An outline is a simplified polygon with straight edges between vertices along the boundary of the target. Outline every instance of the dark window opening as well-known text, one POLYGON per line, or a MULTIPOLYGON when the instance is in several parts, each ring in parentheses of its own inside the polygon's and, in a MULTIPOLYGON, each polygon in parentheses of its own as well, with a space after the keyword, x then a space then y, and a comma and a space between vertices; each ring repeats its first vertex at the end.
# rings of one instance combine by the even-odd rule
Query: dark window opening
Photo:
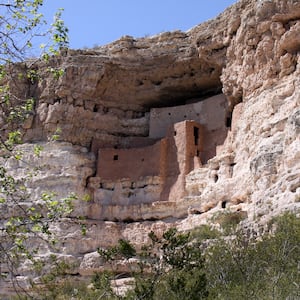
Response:
POLYGON ((186 114, 185 116, 184 114, 184 118, 187 118, 186 114))
POLYGON ((225 209, 226 207, 227 201, 222 201, 221 206, 221 208, 225 209))
POLYGON ((118 155, 114 155, 113 158, 114 161, 117 161, 119 159, 118 155))
POLYGON ((153 81, 153 84, 157 86, 161 85, 162 81, 153 81))
POLYGON ((214 176, 214 182, 216 183, 217 182, 219 178, 217 174, 215 175, 214 176))
POLYGON ((199 128, 195 127, 194 128, 194 144, 197 145, 198 145, 199 130, 199 128))
POLYGON ((226 126, 227 128, 231 128, 232 122, 232 112, 227 116, 226 121, 226 126))
POLYGON ((196 152, 196 156, 199 157, 200 155, 200 151, 198 149, 196 152))
POLYGON ((177 134, 176 130, 175 132, 174 130, 174 136, 178 135, 177 134))
POLYGON ((169 111, 168 115, 170 116, 171 114, 169 111))
POLYGON ((230 167, 229 171, 230 175, 231 178, 233 175, 234 165, 235 167, 236 163, 232 163, 228 166, 230 167))

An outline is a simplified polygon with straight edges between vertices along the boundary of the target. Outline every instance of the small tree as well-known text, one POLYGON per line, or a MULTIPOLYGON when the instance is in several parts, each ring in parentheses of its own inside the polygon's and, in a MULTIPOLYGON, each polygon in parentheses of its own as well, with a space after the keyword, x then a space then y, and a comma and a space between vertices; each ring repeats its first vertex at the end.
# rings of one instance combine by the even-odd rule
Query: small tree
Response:
POLYGON ((272 221, 273 231, 264 235, 257 239, 255 235, 250 235, 240 230, 235 231, 232 236, 224 239, 219 239, 213 243, 206 252, 206 261, 205 268, 209 284, 211 299, 296 299, 300 297, 299 290, 300 274, 299 270, 300 244, 300 219, 293 214, 289 213, 281 216, 272 221))
MULTIPOLYGON (((22 290, 15 279, 20 263, 29 260, 34 267, 41 263, 34 258, 40 247, 33 247, 32 240, 38 239, 46 243, 55 244, 55 239, 50 229, 50 224, 70 212, 72 208, 71 202, 75 197, 74 195, 58 201, 52 192, 43 193, 37 203, 30 204, 30 192, 28 188, 28 183, 35 174, 37 166, 32 166, 29 162, 23 161, 28 167, 28 173, 23 176, 16 176, 7 166, 9 162, 23 160, 22 152, 18 147, 22 142, 21 124, 25 122, 30 116, 34 115, 35 99, 30 95, 20 93, 14 83, 18 80, 32 84, 36 83, 40 75, 34 66, 35 60, 30 59, 35 44, 40 41, 45 41, 41 46, 41 58, 47 61, 51 55, 56 55, 61 47, 67 47, 68 43, 67 29, 60 17, 61 11, 56 14, 52 25, 48 28, 45 20, 39 10, 44 5, 44 0, 2 0, 0 4, 0 127, 1 131, 0 140, 0 267, 0 285, 3 280, 10 281, 14 286, 16 290, 22 290)), ((33 150, 34 154, 38 156, 42 148, 36 145, 33 150)), ((54 75, 61 74, 61 70, 53 70, 54 75)))
MULTIPOLYGON (((135 279, 135 285, 133 289, 128 292, 124 299, 162 299, 200 299, 206 299, 208 295, 206 277, 203 271, 203 265, 204 261, 198 243, 192 241, 189 234, 183 233, 179 233, 175 228, 171 228, 160 238, 152 232, 148 235, 151 241, 150 245, 142 247, 142 251, 138 253, 133 250, 129 251, 132 256, 136 253, 136 257, 139 260, 140 272, 133 271, 132 275, 135 279)), ((100 250, 99 253, 103 258, 110 260, 116 258, 128 258, 127 253, 127 249, 125 254, 121 251, 124 247, 117 246, 106 250, 100 250)), ((130 244, 126 248, 133 249, 129 242, 125 244, 130 244)), ((125 243, 122 239, 121 245, 125 243)))

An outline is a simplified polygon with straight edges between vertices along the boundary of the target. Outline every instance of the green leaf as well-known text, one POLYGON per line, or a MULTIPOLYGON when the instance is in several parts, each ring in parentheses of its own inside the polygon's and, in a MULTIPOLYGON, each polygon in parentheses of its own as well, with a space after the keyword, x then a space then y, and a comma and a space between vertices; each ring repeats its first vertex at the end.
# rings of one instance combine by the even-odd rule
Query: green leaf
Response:
POLYGON ((34 153, 36 156, 40 156, 40 155, 43 150, 43 146, 39 145, 35 145, 34 148, 34 153))
POLYGON ((91 196, 89 194, 85 194, 82 199, 83 201, 87 202, 91 201, 91 196))

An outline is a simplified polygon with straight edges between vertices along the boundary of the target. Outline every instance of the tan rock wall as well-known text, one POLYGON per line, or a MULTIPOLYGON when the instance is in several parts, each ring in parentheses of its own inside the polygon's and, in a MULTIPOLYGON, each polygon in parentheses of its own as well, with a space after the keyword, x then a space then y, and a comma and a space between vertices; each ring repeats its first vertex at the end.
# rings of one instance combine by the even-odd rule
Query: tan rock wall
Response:
POLYGON ((228 62, 222 73, 223 91, 229 98, 231 105, 235 104, 246 99, 248 95, 257 95, 264 90, 269 88, 274 85, 285 76, 293 73, 296 69, 298 55, 300 47, 298 35, 299 31, 300 4, 299 1, 284 1, 276 0, 274 1, 241 1, 240 3, 244 10, 240 17, 240 25, 232 39, 227 51, 227 56, 228 62))
MULTIPOLYGON (((147 240, 147 233, 151 230, 160 233, 170 226, 176 226, 182 230, 190 229, 200 224, 211 222, 210 218, 221 211, 231 212, 242 211, 247 217, 243 224, 255 227, 265 224, 270 218, 287 210, 297 212, 300 208, 300 111, 300 80, 299 32, 300 2, 292 0, 276 0, 270 1, 242 0, 228 9, 217 18, 195 27, 186 33, 173 32, 142 39, 126 37, 109 45, 93 50, 64 51, 61 56, 51 59, 48 66, 41 62, 37 66, 41 72, 41 78, 35 87, 29 87, 26 82, 20 82, 21 92, 16 90, 16 95, 31 95, 37 98, 35 117, 23 127, 26 147, 33 148, 33 142, 43 142, 48 141, 59 126, 62 130, 60 142, 47 144, 41 159, 43 167, 39 176, 32 183, 32 196, 35 200, 43 189, 54 189, 60 196, 75 190, 79 195, 90 194, 95 197, 89 202, 76 202, 74 216, 86 216, 87 235, 83 236, 76 218, 69 218, 54 226, 61 239, 61 254, 65 259, 76 260, 78 267, 73 273, 90 274, 103 266, 94 264, 96 248, 114 245, 119 238, 127 238, 138 246, 147 240), (132 180, 102 181, 96 176, 96 159, 94 153, 90 152, 93 140, 95 154, 98 148, 123 148, 152 146, 143 139, 149 136, 150 109, 163 113, 162 129, 169 121, 168 112, 178 112, 171 106, 188 105, 179 108, 180 114, 187 108, 193 107, 190 117, 197 117, 197 112, 189 101, 196 99, 202 100, 213 94, 220 93, 221 88, 229 103, 228 109, 222 99, 217 106, 204 101, 198 106, 208 105, 205 115, 199 115, 199 123, 203 125, 203 147, 177 152, 186 144, 183 139, 167 141, 169 150, 165 162, 167 172, 162 179, 158 176, 148 176, 132 185, 132 180), (64 68, 65 75, 57 82, 46 71, 49 66, 64 68), (231 128, 225 127, 231 111, 232 115, 231 128), (200 150, 200 163, 197 156, 190 155, 200 150), (169 199, 173 201, 156 201, 169 199)), ((6 165, 16 174, 22 175, 28 166, 10 159, 6 165)), ((157 128, 150 124, 150 136, 162 133, 157 122, 157 128)), ((0 119, 1 137, 6 129, 2 110, 0 119)), ((27 152, 32 165, 38 162, 27 152)), ((176 137, 184 129, 175 127, 176 137)))

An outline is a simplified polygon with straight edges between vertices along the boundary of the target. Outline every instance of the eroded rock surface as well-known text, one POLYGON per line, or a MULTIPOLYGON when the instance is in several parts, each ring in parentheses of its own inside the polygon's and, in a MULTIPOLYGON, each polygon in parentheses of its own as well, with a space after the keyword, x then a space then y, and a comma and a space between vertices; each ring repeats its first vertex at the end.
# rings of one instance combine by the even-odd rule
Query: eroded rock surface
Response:
MULTIPOLYGON (((136 245, 140 245, 147 240, 147 233, 151 230, 160 233, 172 225, 185 230, 207 222, 217 212, 225 210, 242 212, 246 223, 262 223, 285 210, 298 210, 300 205, 300 36, 300 2, 290 0, 258 1, 239 1, 215 19, 195 27, 186 33, 178 32, 165 33, 149 38, 136 39, 127 36, 109 45, 90 50, 64 50, 59 57, 50 59, 49 66, 62 68, 65 74, 57 81, 49 73, 48 66, 41 62, 36 65, 43 76, 33 85, 19 81, 16 91, 32 95, 37 99, 36 112, 23 126, 25 149, 36 143, 43 143, 44 150, 39 162, 44 167, 32 187, 33 195, 37 196, 43 188, 53 189, 61 195, 75 191, 82 197, 86 194, 92 198, 89 202, 78 201, 73 215, 85 215, 86 234, 82 237, 81 224, 67 219, 56 225, 58 234, 62 236, 61 255, 76 261, 74 274, 91 275, 94 271, 106 268, 97 257, 96 248, 114 245, 120 237, 128 239, 136 245), (220 118, 224 126, 216 142, 211 142, 217 134, 216 128, 208 128, 207 123, 200 122, 207 117, 207 111, 197 120, 207 132, 202 144, 214 145, 206 159, 202 159, 184 174, 184 195, 178 199, 166 199, 159 201, 161 178, 157 174, 139 179, 103 180, 97 174, 97 166, 99 149, 130 149, 134 144, 136 148, 152 145, 164 136, 151 136, 151 109, 194 105, 223 91, 227 101, 220 118), (47 143, 59 127, 61 131, 59 141, 47 143), (129 200, 133 192, 138 195, 133 201, 129 200)), ((11 161, 10 169, 22 174, 24 166, 11 161)), ((36 161, 29 155, 29 160, 36 161)))

